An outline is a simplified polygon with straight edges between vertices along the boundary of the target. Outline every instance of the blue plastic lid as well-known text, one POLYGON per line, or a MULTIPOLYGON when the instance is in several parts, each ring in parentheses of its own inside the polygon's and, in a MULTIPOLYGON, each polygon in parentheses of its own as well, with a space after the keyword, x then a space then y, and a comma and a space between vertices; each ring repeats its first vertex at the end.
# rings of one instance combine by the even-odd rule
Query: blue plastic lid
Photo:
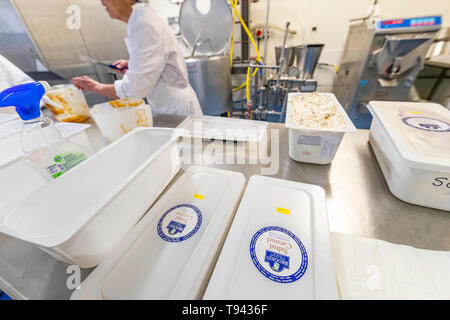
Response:
POLYGON ((23 120, 30 120, 38 118, 41 116, 40 107, 40 102, 42 98, 45 93, 45 90, 41 83, 36 82, 29 83, 18 85, 5 90, 0 93, 0 107, 9 107, 14 106, 16 109, 16 111, 23 120))

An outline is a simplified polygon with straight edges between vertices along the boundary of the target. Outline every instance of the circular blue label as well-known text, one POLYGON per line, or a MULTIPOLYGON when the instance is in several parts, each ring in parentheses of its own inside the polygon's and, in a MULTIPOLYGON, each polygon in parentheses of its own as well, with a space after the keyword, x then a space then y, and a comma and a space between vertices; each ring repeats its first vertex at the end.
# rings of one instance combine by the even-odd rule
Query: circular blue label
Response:
POLYGON ((189 204, 180 204, 170 209, 163 214, 159 220, 157 228, 159 236, 164 240, 170 242, 180 242, 188 239, 194 235, 199 229, 202 223, 202 215, 200 210, 196 206, 189 204))
POLYGON ((297 236, 289 230, 275 226, 268 226, 258 231, 253 237, 250 243, 250 254, 252 261, 255 266, 266 278, 279 283, 291 283, 301 278, 306 272, 308 265, 308 256, 305 247, 297 236))
POLYGON ((421 130, 433 132, 450 132, 450 124, 446 122, 436 119, 424 117, 407 117, 402 119, 403 122, 407 125, 414 128, 421 130))

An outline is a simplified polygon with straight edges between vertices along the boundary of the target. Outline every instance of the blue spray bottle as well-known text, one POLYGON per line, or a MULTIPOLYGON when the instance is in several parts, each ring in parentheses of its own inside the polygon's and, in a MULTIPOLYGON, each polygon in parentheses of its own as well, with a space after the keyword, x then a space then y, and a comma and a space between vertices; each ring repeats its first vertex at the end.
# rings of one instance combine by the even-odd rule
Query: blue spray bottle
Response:
POLYGON ((12 87, 0 93, 0 107, 7 107, 14 106, 17 112, 23 121, 23 126, 21 136, 22 147, 26 157, 26 163, 31 165, 40 171, 43 176, 48 180, 58 177, 88 158, 90 151, 80 145, 74 144, 65 140, 54 125, 52 120, 42 115, 40 109, 40 102, 46 91, 40 82, 33 82, 12 87))

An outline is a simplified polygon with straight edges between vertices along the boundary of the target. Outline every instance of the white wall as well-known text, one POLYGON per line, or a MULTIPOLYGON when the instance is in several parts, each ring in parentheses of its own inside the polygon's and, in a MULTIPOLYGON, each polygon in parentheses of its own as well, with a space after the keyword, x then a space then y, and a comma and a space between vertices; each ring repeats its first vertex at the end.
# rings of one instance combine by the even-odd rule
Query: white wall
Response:
MULTIPOLYGON (((291 23, 291 29, 298 31, 296 36, 288 38, 288 44, 299 44, 304 41, 308 43, 324 43, 325 45, 320 61, 321 62, 339 65, 347 34, 350 19, 367 16, 374 0, 271 0, 269 23, 284 30, 287 20, 291 23), (317 27, 317 31, 311 32, 313 27, 317 27)), ((450 0, 379 0, 380 15, 383 19, 432 15, 443 15, 443 26, 450 26, 450 0)), ((251 14, 250 19, 253 26, 265 23, 267 0, 260 0, 256 2, 251 2, 251 14)), ((151 4, 159 14, 165 18, 178 15, 179 6, 170 4, 169 0, 150 0, 151 4)), ((318 80, 322 90, 330 90, 334 81, 335 71, 331 68, 318 68, 315 75, 318 80)), ((268 63, 274 63, 274 47, 283 43, 283 31, 273 29, 268 44, 268 63)), ((238 45, 235 50, 236 54, 241 53, 238 45)), ((236 25, 236 30, 239 35, 240 25, 236 25)), ((259 48, 263 51, 263 41, 259 48)), ((253 50, 251 55, 256 55, 253 50)))

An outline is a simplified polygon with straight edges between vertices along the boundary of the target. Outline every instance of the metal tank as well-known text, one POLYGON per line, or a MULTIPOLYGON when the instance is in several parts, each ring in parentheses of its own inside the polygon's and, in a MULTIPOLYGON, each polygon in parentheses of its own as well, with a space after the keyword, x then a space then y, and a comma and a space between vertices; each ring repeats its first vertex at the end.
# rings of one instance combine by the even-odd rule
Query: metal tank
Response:
POLYGON ((212 115, 214 116, 223 114, 232 110, 232 95, 231 72, 230 68, 229 57, 225 55, 217 55, 213 56, 196 56, 185 59, 186 61, 190 83, 196 93, 200 103, 202 110, 205 115, 212 115))
POLYGON ((193 48, 191 56, 186 58, 186 62, 189 76, 189 81, 197 95, 204 114, 214 116, 221 115, 232 110, 232 91, 231 72, 229 56, 226 55, 227 50, 230 43, 233 26, 233 18, 229 2, 224 0, 185 0, 182 5, 179 18, 181 34, 188 44, 193 48))

